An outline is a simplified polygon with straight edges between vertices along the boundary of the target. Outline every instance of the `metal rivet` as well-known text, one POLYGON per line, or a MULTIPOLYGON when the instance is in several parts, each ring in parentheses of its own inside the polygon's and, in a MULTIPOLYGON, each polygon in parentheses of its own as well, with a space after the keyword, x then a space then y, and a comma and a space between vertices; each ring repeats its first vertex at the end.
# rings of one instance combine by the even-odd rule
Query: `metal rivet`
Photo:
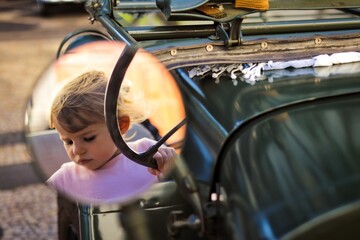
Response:
POLYGON ((315 38, 314 43, 316 44, 320 44, 322 42, 321 38, 315 38))
POLYGON ((207 51, 209 52, 213 51, 213 46, 211 45, 207 45, 206 48, 207 51))
POLYGON ((265 49, 265 48, 269 47, 268 46, 267 42, 262 42, 261 44, 261 48, 265 49))
POLYGON ((177 50, 176 49, 172 49, 170 52, 171 55, 174 56, 177 54, 177 50))
POLYGON ((91 17, 88 18, 88 19, 91 24, 93 24, 95 22, 95 18, 91 17))

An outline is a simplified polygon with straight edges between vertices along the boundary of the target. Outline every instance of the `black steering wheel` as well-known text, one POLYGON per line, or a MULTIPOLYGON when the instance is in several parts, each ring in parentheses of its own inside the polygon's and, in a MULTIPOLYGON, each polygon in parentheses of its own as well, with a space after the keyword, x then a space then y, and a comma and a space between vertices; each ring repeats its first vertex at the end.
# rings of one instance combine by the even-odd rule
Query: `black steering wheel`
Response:
POLYGON ((105 96, 105 117, 106 123, 112 138, 115 144, 125 156, 139 164, 156 169, 158 168, 157 163, 153 156, 158 150, 159 147, 163 144, 179 129, 186 123, 186 118, 179 123, 173 128, 154 145, 144 152, 140 153, 136 152, 128 146, 123 137, 119 129, 118 118, 117 103, 119 95, 119 91, 122 83, 124 79, 125 74, 128 68, 139 48, 135 45, 126 45, 119 58, 114 68, 107 85, 105 96))

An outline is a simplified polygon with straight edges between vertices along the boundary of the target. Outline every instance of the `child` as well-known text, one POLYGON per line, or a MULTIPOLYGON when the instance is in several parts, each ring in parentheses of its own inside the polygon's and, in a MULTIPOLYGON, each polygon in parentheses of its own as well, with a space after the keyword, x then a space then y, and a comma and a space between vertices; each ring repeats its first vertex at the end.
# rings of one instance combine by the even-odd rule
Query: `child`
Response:
MULTIPOLYGON (((113 142, 105 122, 104 109, 104 102, 107 80, 103 72, 90 71, 78 77, 64 86, 57 95, 52 103, 50 115, 50 126, 56 129, 63 143, 71 162, 66 163, 47 180, 49 184, 62 193, 73 199, 94 204, 114 202, 125 199, 144 190, 157 180, 157 178, 164 169, 165 163, 173 158, 176 154, 174 149, 164 146, 160 148, 154 157, 158 165, 158 169, 150 169, 131 161, 122 154, 113 142)), ((147 106, 133 94, 131 86, 122 87, 118 106, 119 126, 121 133, 125 134, 133 122, 141 122, 148 117, 146 112, 147 106)), ((138 152, 143 152, 153 145, 155 141, 145 138, 129 143, 131 148, 138 152)))

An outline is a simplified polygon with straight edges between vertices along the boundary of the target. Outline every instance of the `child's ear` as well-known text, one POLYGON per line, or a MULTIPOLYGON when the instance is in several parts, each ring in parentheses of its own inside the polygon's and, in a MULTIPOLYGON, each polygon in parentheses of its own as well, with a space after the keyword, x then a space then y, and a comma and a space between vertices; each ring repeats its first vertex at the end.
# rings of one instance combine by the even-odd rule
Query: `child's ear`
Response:
POLYGON ((119 126, 121 134, 125 134, 128 130, 130 126, 130 120, 129 116, 122 116, 120 117, 119 118, 119 126))

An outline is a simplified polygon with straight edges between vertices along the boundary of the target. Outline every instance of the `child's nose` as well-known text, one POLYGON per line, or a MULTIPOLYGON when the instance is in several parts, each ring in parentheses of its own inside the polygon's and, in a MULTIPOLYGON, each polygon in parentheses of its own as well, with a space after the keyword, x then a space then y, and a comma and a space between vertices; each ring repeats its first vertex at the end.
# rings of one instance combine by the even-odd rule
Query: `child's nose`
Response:
POLYGON ((80 143, 74 143, 73 146, 73 154, 75 155, 79 155, 84 153, 85 151, 85 150, 84 146, 80 143))

